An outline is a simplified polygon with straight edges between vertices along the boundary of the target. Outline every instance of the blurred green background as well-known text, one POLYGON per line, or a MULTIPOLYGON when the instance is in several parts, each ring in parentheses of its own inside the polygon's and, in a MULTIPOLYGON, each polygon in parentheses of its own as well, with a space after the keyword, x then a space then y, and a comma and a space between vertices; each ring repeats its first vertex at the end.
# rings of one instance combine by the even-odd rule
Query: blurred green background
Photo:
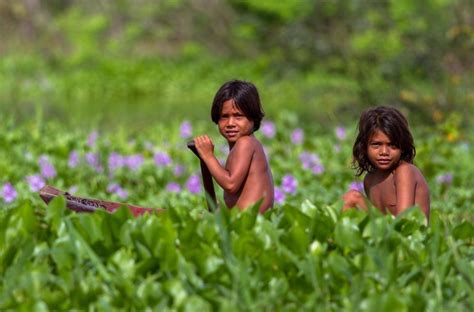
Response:
POLYGON ((110 129, 120 126, 141 129, 151 124, 165 123, 171 120, 209 120, 210 103, 218 87, 226 80, 236 78, 253 81, 260 90, 264 108, 270 120, 288 114, 296 116, 303 122, 325 127, 334 124, 355 124, 361 111, 370 105, 390 105, 398 107, 406 114, 412 125, 430 125, 456 119, 456 128, 472 133, 469 123, 474 114, 474 2, 470 0, 395 0, 391 1, 307 0, 278 1, 262 0, 122 0, 118 1, 36 0, 0 1, 0 114, 19 123, 34 120, 58 120, 71 127, 90 127, 110 129))

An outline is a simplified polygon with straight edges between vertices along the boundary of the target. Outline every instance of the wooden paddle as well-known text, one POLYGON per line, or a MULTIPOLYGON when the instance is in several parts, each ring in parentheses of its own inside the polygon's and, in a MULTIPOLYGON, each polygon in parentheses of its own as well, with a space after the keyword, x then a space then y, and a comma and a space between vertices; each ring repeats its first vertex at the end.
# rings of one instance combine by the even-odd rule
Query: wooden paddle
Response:
POLYGON ((192 140, 187 143, 187 147, 199 158, 203 185, 206 193, 206 200, 209 211, 213 211, 213 209, 217 208, 217 203, 212 176, 208 168, 205 163, 201 158, 195 146, 194 140, 192 140))
POLYGON ((135 217, 145 213, 160 212, 164 211, 164 209, 159 209, 149 208, 133 205, 103 200, 73 196, 68 193, 48 185, 46 185, 39 191, 39 195, 47 205, 52 199, 58 196, 64 196, 66 200, 66 205, 68 208, 77 212, 93 212, 100 209, 104 209, 108 212, 112 213, 121 206, 127 206, 135 217))

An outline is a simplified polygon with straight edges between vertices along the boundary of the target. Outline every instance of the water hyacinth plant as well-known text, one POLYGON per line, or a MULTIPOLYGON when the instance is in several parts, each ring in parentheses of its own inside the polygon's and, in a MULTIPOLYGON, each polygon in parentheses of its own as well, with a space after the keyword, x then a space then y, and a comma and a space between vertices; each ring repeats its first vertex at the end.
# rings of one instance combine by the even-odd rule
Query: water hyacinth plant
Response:
POLYGON ((275 124, 271 121, 263 121, 261 125, 261 129, 260 130, 265 137, 270 138, 270 139, 275 137, 276 133, 276 129, 275 124))
POLYGON ((291 134, 291 142, 296 145, 300 145, 303 143, 304 137, 304 133, 303 129, 299 128, 298 128, 294 130, 293 130, 291 134))
POLYGON ((200 179, 198 175, 194 174, 190 176, 186 182, 186 186, 187 190, 191 193, 196 194, 200 193, 201 191, 200 179))
MULTIPOLYGON (((3 170, 0 194, 4 209, 0 211, 2 230, 0 234, 0 309, 5 310, 84 310, 248 310, 279 311, 312 310, 430 310, 469 311, 474 307, 473 286, 474 189, 470 183, 474 170, 471 159, 461 145, 454 143, 439 144, 439 137, 426 141, 417 155, 416 164, 425 173, 432 192, 432 214, 428 225, 418 209, 414 208, 395 218, 372 209, 368 213, 352 210, 341 214, 341 197, 349 188, 362 191, 363 187, 351 168, 351 149, 349 140, 335 138, 334 133, 304 128, 304 150, 291 135, 280 135, 278 141, 266 137, 264 142, 275 180, 275 207, 263 215, 258 214, 255 206, 243 211, 226 209, 222 202, 215 213, 207 210, 199 169, 199 161, 185 147, 187 139, 181 137, 177 129, 169 129, 168 141, 153 140, 156 129, 145 130, 131 140, 116 133, 101 133, 92 149, 86 142, 90 132, 70 135, 70 150, 64 149, 64 134, 44 128, 42 135, 50 140, 47 148, 40 144, 30 145, 28 127, 15 130, 15 142, 31 153, 30 160, 18 161, 11 134, 0 130, 0 140, 6 144, 0 155, 0 166, 3 170), (64 198, 58 197, 47 207, 35 193, 45 183, 56 184, 76 195, 131 203, 144 206, 165 208, 165 212, 133 217, 128 209, 120 209, 112 214, 100 211, 90 214, 77 214, 65 208, 64 198), (336 141, 341 145, 339 154, 332 153, 336 141), (436 152, 436 167, 432 157, 436 152)), ((276 120, 275 129, 295 129, 276 120)))
POLYGON ((52 163, 51 164, 46 155, 42 155, 39 160, 39 163, 41 174, 44 178, 48 179, 53 178, 57 175, 56 170, 52 163))
POLYGON ((192 135, 193 131, 191 123, 189 121, 185 121, 181 124, 180 129, 180 134, 181 138, 186 139, 190 138, 192 135))
POLYGON ((281 185, 282 190, 286 193, 293 194, 295 194, 297 190, 297 187, 298 183, 295 177, 289 174, 288 174, 284 176, 283 176, 282 180, 281 185))
POLYGON ((1 196, 3 199, 4 203, 8 204, 11 203, 16 200, 17 196, 17 192, 16 190, 10 182, 6 182, 8 183, 3 184, 2 189, 1 196))
POLYGON ((30 188, 31 191, 33 192, 37 192, 46 185, 45 181, 42 176, 38 175, 29 175, 31 176, 27 176, 26 179, 30 188))
POLYGON ((335 134, 337 138, 337 139, 341 141, 346 139, 347 134, 346 133, 346 129, 344 127, 340 126, 337 126, 335 130, 335 134))
MULTIPOLYGON (((171 165, 172 161, 169 155, 165 152, 156 152, 154 155, 154 161, 157 167, 167 166, 171 165)), ((180 171, 182 169, 178 167, 177 169, 178 175, 180 171)))

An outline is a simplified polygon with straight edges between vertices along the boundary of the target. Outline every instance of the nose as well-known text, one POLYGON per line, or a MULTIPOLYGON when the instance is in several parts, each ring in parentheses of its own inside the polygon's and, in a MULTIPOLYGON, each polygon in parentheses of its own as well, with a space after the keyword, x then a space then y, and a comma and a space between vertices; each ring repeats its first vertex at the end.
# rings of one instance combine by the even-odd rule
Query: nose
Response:
POLYGON ((231 116, 228 120, 227 125, 229 127, 231 127, 235 125, 235 119, 232 117, 231 116))
POLYGON ((383 155, 387 155, 388 153, 388 146, 384 145, 382 145, 380 149, 380 154, 383 155))

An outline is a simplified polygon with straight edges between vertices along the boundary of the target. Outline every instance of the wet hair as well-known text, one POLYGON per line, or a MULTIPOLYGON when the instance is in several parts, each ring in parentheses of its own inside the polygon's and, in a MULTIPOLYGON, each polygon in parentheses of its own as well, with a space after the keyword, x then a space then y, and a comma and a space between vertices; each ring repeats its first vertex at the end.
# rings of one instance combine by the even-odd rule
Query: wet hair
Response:
POLYGON ((380 106, 379 107, 371 108, 365 111, 361 114, 358 126, 358 134, 353 147, 353 160, 352 164, 354 169, 356 169, 356 175, 359 176, 366 171, 371 173, 375 168, 369 160, 367 155, 368 141, 377 129, 385 134, 395 146, 401 150, 401 155, 400 159, 411 164, 416 154, 416 150, 414 146, 413 138, 408 126, 408 121, 396 108, 380 106))
POLYGON ((252 83, 239 80, 232 80, 225 83, 220 87, 215 96, 212 104, 211 115, 213 122, 217 124, 219 120, 224 102, 228 100, 232 100, 237 108, 242 111, 245 116, 250 120, 254 122, 254 127, 253 131, 257 131, 260 127, 261 121, 264 117, 264 113, 261 104, 257 88, 252 83))

